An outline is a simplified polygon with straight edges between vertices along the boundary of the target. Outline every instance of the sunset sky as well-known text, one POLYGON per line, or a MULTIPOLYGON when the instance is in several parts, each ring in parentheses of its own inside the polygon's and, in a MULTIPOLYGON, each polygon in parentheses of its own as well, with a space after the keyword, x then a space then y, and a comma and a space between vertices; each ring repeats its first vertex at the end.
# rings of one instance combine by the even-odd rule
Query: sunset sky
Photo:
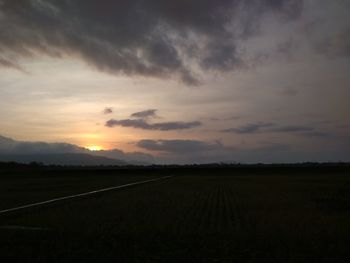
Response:
POLYGON ((350 0, 264 0, 258 1, 228 0, 118 0, 0 0, 0 135, 17 141, 28 142, 66 143, 96 150, 120 150, 126 153, 139 152, 155 157, 156 162, 177 163, 233 161, 248 162, 350 161, 350 0))

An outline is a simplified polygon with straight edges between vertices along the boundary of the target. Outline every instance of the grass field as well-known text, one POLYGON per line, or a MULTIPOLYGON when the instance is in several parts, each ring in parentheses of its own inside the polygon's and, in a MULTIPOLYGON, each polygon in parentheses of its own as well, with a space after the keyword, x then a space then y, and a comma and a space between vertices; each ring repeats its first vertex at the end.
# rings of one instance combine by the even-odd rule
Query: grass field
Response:
MULTIPOLYGON (((190 172, 164 180, 89 197, 77 199, 11 214, 0 217, 0 262, 217 262, 348 262, 350 257, 350 175, 346 173, 330 173, 318 174, 306 172, 302 174, 286 173, 261 174, 257 173, 223 173, 214 170, 204 175, 196 175, 190 172)), ((160 176, 151 172, 147 176, 138 174, 125 175, 121 172, 111 173, 59 173, 49 176, 34 174, 24 179, 19 180, 20 175, 1 175, 1 208, 22 204, 23 198, 27 201, 36 201, 51 197, 78 192, 160 176)))

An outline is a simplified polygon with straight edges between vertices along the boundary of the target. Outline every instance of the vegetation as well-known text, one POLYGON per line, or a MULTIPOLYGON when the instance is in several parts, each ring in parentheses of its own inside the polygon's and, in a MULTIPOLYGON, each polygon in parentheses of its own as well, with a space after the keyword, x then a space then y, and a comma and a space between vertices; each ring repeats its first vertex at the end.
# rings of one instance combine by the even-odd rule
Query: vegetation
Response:
POLYGON ((163 175, 175 174, 172 178, 122 190, 108 192, 91 197, 67 201, 57 204, 29 210, 0 217, 0 262, 209 262, 347 262, 350 255, 348 248, 350 241, 350 175, 348 166, 328 166, 322 168, 308 167, 247 168, 217 167, 199 169, 192 167, 152 169, 148 168, 112 170, 33 169, 25 175, 15 171, 0 174, 2 209, 12 200, 12 205, 20 203, 24 196, 26 200, 42 199, 70 192, 79 192, 93 188, 163 175), (18 191, 13 195, 16 186, 18 191))

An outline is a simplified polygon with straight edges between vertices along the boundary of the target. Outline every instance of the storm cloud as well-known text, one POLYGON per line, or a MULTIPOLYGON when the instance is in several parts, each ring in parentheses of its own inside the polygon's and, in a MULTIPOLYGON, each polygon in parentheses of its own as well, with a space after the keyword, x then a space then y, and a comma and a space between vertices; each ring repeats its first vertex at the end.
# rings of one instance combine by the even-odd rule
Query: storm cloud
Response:
POLYGON ((245 64, 240 43, 256 33, 261 17, 265 14, 273 14, 282 21, 298 18, 303 6, 303 0, 269 0, 255 1, 233 0, 194 0, 190 1, 154 0, 145 1, 139 0, 78 0, 72 1, 44 0, 1 0, 0 5, 0 37, 1 65, 21 69, 20 65, 14 61, 23 57, 30 58, 43 54, 55 57, 73 56, 81 59, 100 70, 112 73, 123 73, 129 75, 151 76, 160 78, 176 76, 186 83, 191 85, 199 83, 193 68, 203 71, 211 70, 220 71, 232 70, 245 64))

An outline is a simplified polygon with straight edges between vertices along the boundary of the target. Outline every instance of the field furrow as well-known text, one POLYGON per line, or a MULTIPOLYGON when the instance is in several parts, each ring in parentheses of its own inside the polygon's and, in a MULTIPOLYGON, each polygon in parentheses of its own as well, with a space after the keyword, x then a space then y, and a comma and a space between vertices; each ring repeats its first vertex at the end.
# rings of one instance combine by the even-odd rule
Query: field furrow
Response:
MULTIPOLYGON (((315 175, 289 176, 194 176, 175 177, 118 191, 112 191, 85 198, 68 201, 54 205, 0 217, 0 262, 8 262, 9 257, 21 262, 166 262, 314 262, 341 262, 350 255, 346 244, 350 243, 350 207, 347 203, 350 184, 350 179, 344 175, 320 176, 315 175)), ((119 181, 125 181, 129 178, 120 178, 119 181)))

